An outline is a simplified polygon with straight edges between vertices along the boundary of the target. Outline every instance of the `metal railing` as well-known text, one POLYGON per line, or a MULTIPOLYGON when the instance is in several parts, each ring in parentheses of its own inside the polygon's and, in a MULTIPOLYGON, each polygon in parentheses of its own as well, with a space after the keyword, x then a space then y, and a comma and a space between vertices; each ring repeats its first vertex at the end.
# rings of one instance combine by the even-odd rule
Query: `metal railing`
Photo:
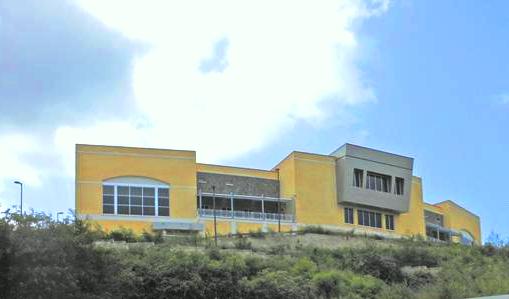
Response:
MULTIPOLYGON (((294 222, 294 215, 290 214, 266 213, 261 212, 243 211, 218 210, 215 209, 216 217, 221 218, 249 219, 263 221, 278 221, 279 218, 283 222, 294 222)), ((199 209, 199 215, 202 217, 214 217, 214 209, 199 209)))

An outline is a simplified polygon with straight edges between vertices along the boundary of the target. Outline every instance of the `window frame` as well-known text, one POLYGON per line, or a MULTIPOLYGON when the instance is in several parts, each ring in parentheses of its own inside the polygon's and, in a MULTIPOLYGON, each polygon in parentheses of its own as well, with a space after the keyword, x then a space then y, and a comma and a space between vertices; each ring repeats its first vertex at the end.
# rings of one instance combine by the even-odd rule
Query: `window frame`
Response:
POLYGON ((382 229, 382 213, 374 211, 361 209, 357 209, 358 219, 357 224, 363 226, 375 228, 382 229))
POLYGON ((344 210, 344 223, 349 224, 354 224, 354 209, 349 207, 345 207, 344 210))
MULTIPOLYGON (((145 184, 131 183, 109 182, 106 181, 102 183, 102 191, 103 215, 108 215, 140 217, 170 217, 171 186, 167 185, 159 184, 145 184), (113 187, 114 193, 114 213, 104 213, 104 186, 109 186, 113 187), (128 195, 129 201, 127 205, 123 204, 120 206, 127 206, 128 208, 129 214, 122 214, 118 213, 118 206, 119 208, 118 199, 118 187, 125 187, 129 188, 128 195), (164 215, 165 216, 159 216, 159 189, 168 189, 168 206, 160 206, 168 209, 168 216, 164 215), (136 188, 141 188, 141 205, 131 205, 131 187, 136 188), (150 197, 154 199, 154 205, 144 205, 143 188, 153 188, 154 192, 154 196, 147 196, 147 198, 150 197), (154 215, 144 215, 144 207, 150 208, 154 208, 154 215), (141 214, 131 214, 131 208, 132 206, 141 208, 141 214)), ((111 196, 109 193, 107 196, 111 196)))
POLYGON ((353 170, 353 186, 359 188, 363 188, 364 184, 364 171, 363 169, 355 168, 353 170), (360 176, 360 177, 358 176, 359 174, 360 176))
POLYGON ((391 230, 394 231, 395 229, 395 220, 394 215, 389 214, 385 214, 385 227, 387 230, 391 230))
POLYGON ((394 194, 399 195, 404 195, 405 191, 404 188, 405 190, 404 184, 405 186, 405 179, 401 177, 395 177, 394 190, 394 194), (401 192, 399 192, 399 186, 398 182, 401 182, 401 192))
POLYGON ((391 193, 392 191, 392 176, 375 172, 370 171, 366 171, 366 184, 365 189, 374 191, 378 192, 391 193))

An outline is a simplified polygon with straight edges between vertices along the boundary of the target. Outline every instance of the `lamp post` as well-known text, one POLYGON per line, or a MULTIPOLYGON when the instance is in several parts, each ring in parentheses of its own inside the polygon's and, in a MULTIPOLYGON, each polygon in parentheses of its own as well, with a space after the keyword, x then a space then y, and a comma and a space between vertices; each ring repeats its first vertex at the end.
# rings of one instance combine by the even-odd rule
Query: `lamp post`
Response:
POLYGON ((14 183, 20 185, 20 205, 21 215, 23 215, 23 183, 19 181, 14 181, 14 183))
POLYGON ((64 213, 62 212, 57 212, 56 216, 57 220, 57 224, 59 221, 59 215, 62 215, 64 213))
POLYGON ((216 186, 214 185, 212 186, 213 194, 213 208, 214 226, 214 237, 215 245, 217 248, 217 229, 216 212, 216 196, 215 192, 216 186))
POLYGON ((278 233, 281 233, 281 206, 280 201, 281 203, 281 198, 278 198, 278 233))

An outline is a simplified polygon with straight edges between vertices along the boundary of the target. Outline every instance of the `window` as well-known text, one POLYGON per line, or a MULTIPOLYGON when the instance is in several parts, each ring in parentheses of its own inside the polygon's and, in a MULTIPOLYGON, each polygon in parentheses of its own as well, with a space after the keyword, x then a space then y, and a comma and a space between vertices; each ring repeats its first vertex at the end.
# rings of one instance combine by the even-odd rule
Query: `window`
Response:
POLYGON ((382 227, 381 218, 381 214, 376 212, 367 211, 361 210, 357 210, 358 212, 358 224, 360 225, 374 227, 380 228, 382 227))
POLYGON ((353 224, 354 223, 353 214, 353 208, 344 208, 344 222, 347 223, 353 224))
POLYGON ((389 230, 394 230, 394 215, 385 215, 385 228, 389 230))
POLYGON ((103 213, 106 214, 114 214, 115 212, 115 204, 114 200, 115 196, 114 191, 115 186, 109 186, 105 185, 104 187, 103 185, 103 213))
POLYGON ((153 216, 169 216, 169 191, 168 187, 144 186, 116 185, 105 184, 103 187, 103 214, 109 214, 132 215, 153 216))
POLYGON ((169 216, 169 189, 167 188, 158 188, 158 215, 161 216, 169 216))
POLYGON ((387 192, 391 192, 391 177, 386 175, 374 173, 372 172, 367 172, 367 175, 366 188, 371 190, 387 192))
POLYGON ((362 188, 363 184, 363 170, 359 169, 354 169, 353 186, 362 188))
POLYGON ((396 177, 395 180, 395 194, 399 195, 403 195, 404 193, 404 179, 399 177, 396 177))

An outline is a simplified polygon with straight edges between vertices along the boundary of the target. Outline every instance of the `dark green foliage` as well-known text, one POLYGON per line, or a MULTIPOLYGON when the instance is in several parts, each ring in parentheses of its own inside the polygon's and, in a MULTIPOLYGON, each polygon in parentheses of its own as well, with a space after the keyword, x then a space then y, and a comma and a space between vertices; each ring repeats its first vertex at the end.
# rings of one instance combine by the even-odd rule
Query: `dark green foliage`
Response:
POLYGON ((246 238, 241 236, 239 237, 238 237, 235 243, 235 248, 240 249, 246 250, 247 249, 252 249, 252 245, 250 241, 246 238))
POLYGON ((123 227, 118 229, 110 231, 108 235, 107 233, 107 238, 112 239, 115 241, 135 242, 140 240, 140 239, 131 229, 123 228, 123 227))
POLYGON ((223 240, 224 244, 233 241, 225 250, 214 247, 213 240, 192 235, 164 239, 160 234, 145 233, 139 236, 126 229, 115 230, 107 234, 79 220, 56 223, 44 214, 34 214, 26 216, 11 214, 0 220, 0 298, 460 298, 509 293, 509 248, 501 243, 479 247, 431 244, 418 240, 380 241, 362 238, 363 245, 330 249, 298 244, 293 247, 286 243, 280 237, 264 240, 255 235, 257 241, 247 236, 223 240), (256 242, 268 242, 269 246, 255 248, 256 242), (128 242, 102 242, 100 247, 96 240, 112 240, 128 242), (139 241, 156 244, 135 243, 139 241))

